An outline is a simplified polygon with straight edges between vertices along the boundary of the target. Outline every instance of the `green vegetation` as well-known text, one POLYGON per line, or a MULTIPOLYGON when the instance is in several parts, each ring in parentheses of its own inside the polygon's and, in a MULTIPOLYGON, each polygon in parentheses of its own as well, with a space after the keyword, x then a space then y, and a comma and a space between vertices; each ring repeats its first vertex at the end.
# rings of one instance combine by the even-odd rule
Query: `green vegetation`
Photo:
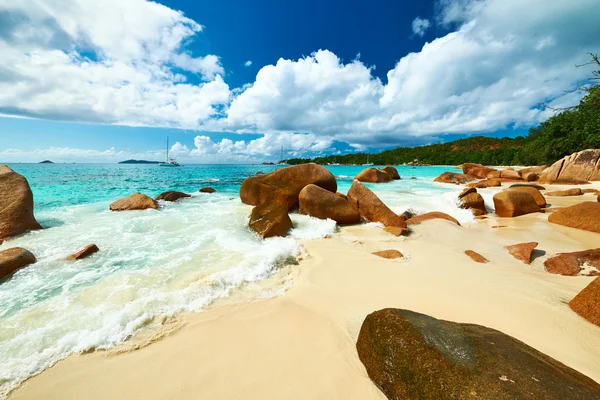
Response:
MULTIPOLYGON (((600 79, 600 69, 593 72, 589 85, 577 89, 587 92, 578 105, 565 109, 556 110, 557 114, 548 119, 537 127, 531 129, 526 137, 506 138, 501 139, 477 136, 448 143, 416 147, 402 147, 370 155, 369 161, 377 165, 398 164, 408 163, 417 160, 421 163, 436 165, 455 165, 467 162, 480 163, 486 165, 539 165, 550 164, 565 156, 584 149, 593 148, 600 148, 600 87, 597 83, 600 79)), ((334 163, 347 164, 364 164, 367 160, 367 153, 320 157, 313 159, 287 159, 288 164, 297 164, 311 162, 322 164, 334 163)), ((599 57, 593 54, 591 64, 600 66, 599 57)))

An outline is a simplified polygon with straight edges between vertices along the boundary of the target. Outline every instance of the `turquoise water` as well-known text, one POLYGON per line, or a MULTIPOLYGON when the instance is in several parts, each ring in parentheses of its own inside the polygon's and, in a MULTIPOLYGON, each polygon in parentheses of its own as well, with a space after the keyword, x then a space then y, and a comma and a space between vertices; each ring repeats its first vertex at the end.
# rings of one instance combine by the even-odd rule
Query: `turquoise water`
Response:
MULTIPOLYGON (((227 298, 241 291, 260 297, 277 295, 285 291, 285 287, 264 289, 261 284, 301 251, 297 239, 315 239, 336 231, 335 222, 291 214, 294 226, 289 237, 262 240, 247 229, 247 219, 251 208, 238 200, 240 182, 259 171, 266 173, 281 167, 256 165, 190 165, 179 168, 162 168, 156 165, 76 164, 11 164, 11 168, 28 178, 34 194, 36 217, 45 229, 6 241, 0 249, 19 246, 29 249, 37 256, 38 262, 19 271, 0 285, 0 398, 29 377, 42 371, 69 354, 115 346, 143 329, 160 325, 164 319, 182 312, 200 312, 217 300, 227 298), (109 212, 110 202, 138 191, 153 197, 166 190, 178 190, 192 194, 192 198, 162 205, 161 209, 118 213, 109 212), (101 251, 90 258, 75 262, 66 261, 65 257, 91 242, 97 244, 101 251), (218 189, 216 194, 197 193, 204 185, 218 189)), ((445 211, 463 222, 472 220, 470 213, 457 207, 456 200, 460 187, 433 183, 433 178, 453 167, 398 167, 403 180, 369 186, 396 212, 412 209, 419 212, 445 211)), ((364 167, 328 166, 337 178, 340 192, 347 192, 353 179, 364 167)))

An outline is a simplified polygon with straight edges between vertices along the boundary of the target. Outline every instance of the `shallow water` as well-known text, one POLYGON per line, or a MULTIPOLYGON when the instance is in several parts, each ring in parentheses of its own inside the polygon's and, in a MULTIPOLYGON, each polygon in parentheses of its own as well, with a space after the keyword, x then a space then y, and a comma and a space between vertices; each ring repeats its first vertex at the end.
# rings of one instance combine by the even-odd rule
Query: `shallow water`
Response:
MULTIPOLYGON (((262 240, 248 230, 246 221, 251 208, 239 202, 238 189, 243 179, 260 171, 267 173, 280 166, 203 165, 163 168, 153 165, 77 164, 14 164, 9 166, 29 179, 34 195, 37 219, 46 229, 9 240, 0 246, 0 250, 17 246, 25 247, 36 255, 39 262, 21 270, 0 284, 0 397, 26 379, 72 353, 107 348, 117 345, 141 330, 179 312, 199 312, 216 300, 226 298, 250 283, 259 282, 270 276, 301 250, 296 239, 321 238, 335 230, 335 223, 294 214, 291 237, 262 240), (192 198, 164 204, 161 210, 113 213, 107 209, 112 201, 138 191, 153 197, 166 190, 177 190, 193 194, 192 198), (89 243, 96 243, 101 251, 89 259, 73 262, 65 261, 65 257, 89 243), (202 194, 197 191, 206 185, 218 189, 216 194, 202 194)), ((457 186, 432 183, 433 178, 453 167, 398 167, 403 180, 369 186, 395 211, 401 212, 409 208, 419 212, 445 211, 463 222, 472 221, 471 213, 457 208, 457 186)), ((346 193, 355 175, 365 167, 330 166, 330 170, 338 179, 339 191, 346 193)))

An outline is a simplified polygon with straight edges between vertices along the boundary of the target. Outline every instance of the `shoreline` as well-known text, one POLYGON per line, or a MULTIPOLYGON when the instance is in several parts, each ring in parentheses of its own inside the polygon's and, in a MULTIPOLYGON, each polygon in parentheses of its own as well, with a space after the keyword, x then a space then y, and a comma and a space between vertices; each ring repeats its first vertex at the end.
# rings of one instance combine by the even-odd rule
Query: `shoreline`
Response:
MULTIPOLYGON (((567 303, 594 278, 553 275, 544 271, 543 261, 554 254, 597 247, 598 234, 549 224, 546 213, 512 218, 489 217, 460 227, 444 220, 433 220, 413 227, 414 233, 407 238, 398 238, 373 225, 344 226, 330 239, 300 241, 305 251, 300 264, 287 267, 266 281, 266 285, 291 278, 291 287, 282 295, 266 300, 243 301, 235 304, 215 304, 201 314, 181 314, 169 328, 177 328, 136 349, 141 337, 130 340, 127 348, 71 356, 27 381, 10 395, 9 399, 118 399, 206 398, 287 398, 291 399, 324 398, 386 399, 369 379, 356 353, 355 342, 362 322, 367 314, 385 307, 404 308, 451 321, 475 323, 499 330, 520 340, 595 380, 600 382, 600 336, 596 327, 570 310, 567 303), (527 266, 510 256, 502 246, 529 241, 539 241, 538 249, 546 252, 527 266), (391 260, 375 257, 371 252, 386 249, 399 249, 408 259, 391 260), (467 249, 475 250, 490 260, 490 264, 476 264, 461 252, 467 249), (507 228, 492 229, 496 224, 507 228)), ((590 196, 575 198, 547 198, 553 207, 591 200, 590 196)), ((600 187, 600 182, 579 187, 600 187)), ((561 185, 546 185, 559 190, 561 185)))

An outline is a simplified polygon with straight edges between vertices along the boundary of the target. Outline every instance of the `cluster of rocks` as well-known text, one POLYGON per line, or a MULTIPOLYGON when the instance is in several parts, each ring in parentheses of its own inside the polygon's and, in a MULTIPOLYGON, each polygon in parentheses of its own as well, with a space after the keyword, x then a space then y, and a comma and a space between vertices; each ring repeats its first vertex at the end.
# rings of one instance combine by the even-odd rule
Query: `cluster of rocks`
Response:
MULTIPOLYGON (((159 209, 159 201, 174 202, 184 198, 188 198, 193 197, 189 194, 176 191, 168 191, 160 194, 154 199, 142 193, 135 193, 131 195, 113 202, 109 207, 111 211, 127 211, 153 209, 159 209)), ((210 194, 216 192, 216 190, 210 187, 204 187, 199 190, 200 193, 206 193, 210 194)))
POLYGON ((354 178, 361 182, 379 183, 392 181, 393 180, 400 180, 401 178, 396 168, 391 166, 387 166, 381 169, 373 168, 368 168, 362 171, 354 178))

